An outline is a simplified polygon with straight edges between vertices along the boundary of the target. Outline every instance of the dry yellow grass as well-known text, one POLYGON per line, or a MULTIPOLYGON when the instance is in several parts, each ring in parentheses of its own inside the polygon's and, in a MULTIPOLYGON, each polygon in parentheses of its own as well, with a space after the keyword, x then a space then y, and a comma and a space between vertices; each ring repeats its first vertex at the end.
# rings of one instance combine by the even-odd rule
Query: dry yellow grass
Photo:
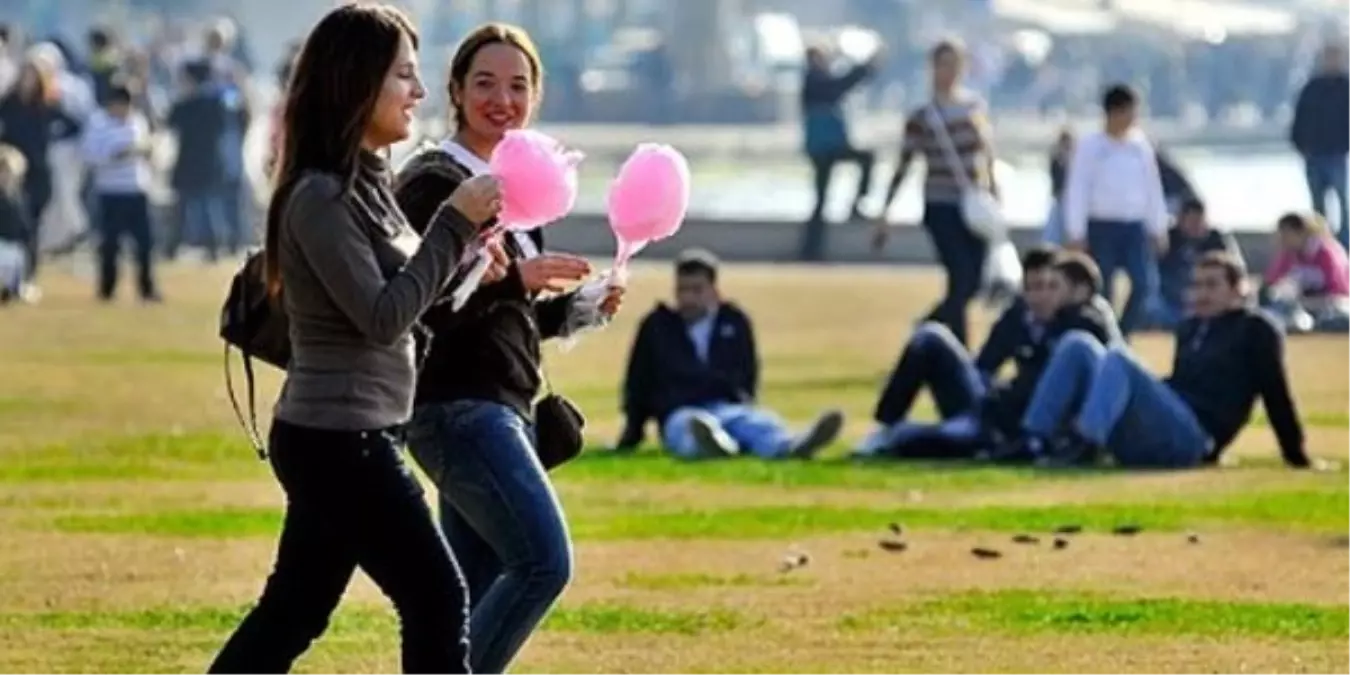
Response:
MULTIPOLYGON (((1179 474, 1050 477, 1011 472, 900 468, 865 471, 844 465, 760 468, 752 462, 680 468, 654 458, 594 461, 559 472, 560 490, 578 533, 578 575, 558 614, 522 655, 522 670, 588 672, 709 671, 1347 671, 1347 550, 1333 535, 1347 521, 1345 474, 1294 474, 1279 466, 1270 429, 1258 423, 1234 447, 1240 468, 1179 474), (1029 528, 1080 512, 1091 525, 1154 516, 1157 525, 1136 539, 1084 534, 1063 551, 1008 543, 1021 517, 1029 528), (888 555, 876 546, 890 512, 912 520, 909 552, 888 555), (811 552, 811 565, 782 576, 775 569, 790 546, 811 552), (1004 559, 984 562, 968 555, 976 544, 1001 548, 1004 559), (639 528, 662 523, 675 527, 668 538, 639 528), (1201 527, 1200 544, 1187 543, 1185 530, 1201 527)), ((280 507, 280 492, 239 434, 224 393, 215 320, 229 268, 180 266, 165 270, 166 306, 95 305, 88 281, 52 273, 42 305, 0 310, 0 529, 0 671, 193 671, 204 667, 238 609, 253 599, 270 563, 273 541, 266 516, 280 507), (210 533, 185 533, 153 518, 223 514, 210 533)), ((723 288, 753 313, 760 342, 766 403, 798 422, 827 406, 849 414, 848 440, 863 434, 877 390, 907 333, 940 287, 936 274, 915 270, 764 266, 728 268, 723 288)), ((615 325, 547 358, 554 382, 588 411, 592 441, 606 443, 617 429, 617 391, 627 341, 640 314, 671 291, 668 270, 662 265, 638 268, 625 312, 615 325)), ((1291 340, 1289 364, 1314 454, 1345 461, 1350 437, 1347 339, 1322 336, 1291 340)), ((333 633, 300 666, 307 671, 396 670, 396 632, 379 594, 363 578, 352 587, 333 633)), ((1168 367, 1170 340, 1144 335, 1136 348, 1155 369, 1168 367)), ((264 417, 278 378, 268 373, 261 397, 264 417)), ((977 336, 991 318, 977 311, 977 336)))

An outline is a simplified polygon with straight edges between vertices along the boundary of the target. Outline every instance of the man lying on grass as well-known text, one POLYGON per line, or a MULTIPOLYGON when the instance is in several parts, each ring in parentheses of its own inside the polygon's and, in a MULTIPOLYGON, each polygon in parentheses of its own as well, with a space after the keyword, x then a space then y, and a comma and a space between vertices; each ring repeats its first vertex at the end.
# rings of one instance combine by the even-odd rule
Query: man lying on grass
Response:
POLYGON ((1268 315, 1247 305, 1245 268, 1232 255, 1223 252, 1209 252, 1198 261, 1192 281, 1192 315, 1178 327, 1171 377, 1157 379, 1122 345, 1107 349, 1086 333, 1072 332, 1057 344, 1024 418, 1025 439, 1005 458, 1018 456, 1050 464, 1088 463, 1105 450, 1121 467, 1182 468, 1216 462, 1250 418, 1256 398, 1260 396, 1286 462, 1292 467, 1309 467, 1303 433, 1290 392, 1283 359, 1284 337, 1268 315))
POLYGON ((733 303, 723 301, 717 286, 718 262, 710 252, 695 250, 682 253, 676 260, 676 307, 661 303, 643 319, 629 357, 623 390, 626 427, 615 449, 632 450, 643 441, 645 423, 652 418, 659 423, 665 448, 678 457, 689 459, 728 457, 744 452, 766 459, 791 457, 809 459, 837 437, 843 425, 842 412, 826 412, 801 434, 792 434, 778 415, 755 405, 759 371, 755 338, 749 317, 733 303))
POLYGON ((1024 285, 1022 296, 998 319, 978 356, 972 357, 948 329, 931 321, 922 325, 908 342, 879 400, 873 417, 879 425, 856 450, 856 455, 931 459, 970 458, 980 450, 1018 435, 1020 422, 1056 337, 1072 330, 1082 331, 1103 344, 1122 339, 1112 310, 1100 296, 1101 276, 1096 264, 1085 255, 1041 246, 1023 255, 1024 285), (907 421, 918 392, 928 385, 942 421, 936 424, 907 421), (1017 371, 1009 381, 996 380, 998 371, 1011 359, 1017 371))

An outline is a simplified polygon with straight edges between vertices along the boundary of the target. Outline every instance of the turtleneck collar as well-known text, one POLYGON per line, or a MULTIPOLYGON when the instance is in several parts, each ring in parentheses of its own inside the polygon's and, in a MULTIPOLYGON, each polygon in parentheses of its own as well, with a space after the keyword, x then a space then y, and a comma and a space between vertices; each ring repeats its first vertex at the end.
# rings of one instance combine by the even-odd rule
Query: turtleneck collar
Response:
POLYGON ((360 172, 365 177, 373 179, 380 183, 389 179, 389 165, 385 158, 377 153, 362 149, 359 153, 358 159, 360 172))

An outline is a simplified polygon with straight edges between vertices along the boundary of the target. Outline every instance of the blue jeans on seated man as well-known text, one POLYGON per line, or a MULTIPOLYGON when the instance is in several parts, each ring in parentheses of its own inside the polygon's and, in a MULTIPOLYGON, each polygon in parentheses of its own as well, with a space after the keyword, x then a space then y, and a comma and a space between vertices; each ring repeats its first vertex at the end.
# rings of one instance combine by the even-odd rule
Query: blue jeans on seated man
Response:
POLYGON ((1189 407, 1169 386, 1155 377, 1125 349, 1120 347, 1106 348, 1085 332, 1071 331, 1060 340, 1036 389, 1024 420, 1025 432, 1035 437, 1049 439, 1069 425, 1085 440, 1107 450, 1121 467, 1146 468, 1186 468, 1200 465, 1212 445, 1210 439, 1189 407))
POLYGON ((715 403, 702 406, 688 406, 677 409, 666 418, 662 426, 662 439, 667 450, 681 459, 701 459, 747 453, 763 459, 778 459, 790 457, 808 458, 835 439, 842 427, 842 416, 836 412, 828 412, 820 418, 803 434, 793 434, 781 417, 771 411, 751 404, 731 403, 715 403))
MULTIPOLYGON (((988 393, 988 387, 970 354, 947 326, 932 321, 921 324, 907 344, 878 402, 874 417, 880 427, 858 447, 858 454, 886 454, 888 450, 930 440, 935 447, 974 442, 979 434, 978 408, 988 393), (908 418, 917 395, 924 386, 928 388, 937 408, 941 423, 909 422, 908 418)), ((951 454, 944 447, 936 456, 945 458, 951 454)))
POLYGON ((449 403, 418 406, 409 427, 408 440, 411 453, 439 490, 441 529, 462 567, 469 588, 471 663, 474 672, 503 672, 568 584, 574 567, 572 547, 562 508, 534 448, 533 431, 515 410, 492 401, 462 400, 449 403))
POLYGON ((1118 270, 1124 269, 1130 279, 1131 291, 1120 318, 1120 330, 1127 337, 1145 322, 1148 301, 1158 294, 1160 284, 1157 258, 1144 223, 1091 219, 1087 226, 1087 245, 1089 253, 1100 269, 1103 282, 1102 295, 1108 302, 1112 302, 1115 275, 1118 270))

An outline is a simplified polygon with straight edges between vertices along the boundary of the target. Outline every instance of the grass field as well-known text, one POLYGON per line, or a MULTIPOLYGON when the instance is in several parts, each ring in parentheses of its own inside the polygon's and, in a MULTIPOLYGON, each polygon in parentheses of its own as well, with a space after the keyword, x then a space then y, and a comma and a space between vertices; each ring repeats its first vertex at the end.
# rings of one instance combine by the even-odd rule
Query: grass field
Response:
MULTIPOLYGON (((519 671, 608 672, 862 672, 866 671, 1347 672, 1347 535, 1350 523, 1346 472, 1296 473, 1281 467, 1271 431, 1259 418, 1231 451, 1237 465, 1197 472, 1127 475, 1105 472, 1052 473, 964 466, 850 464, 841 455, 864 432, 878 386, 915 318, 937 293, 939 277, 923 271, 747 267, 728 269, 723 286, 753 312, 761 345, 765 402, 800 423, 828 405, 850 414, 846 442, 817 463, 674 463, 650 448, 628 459, 591 453, 556 474, 577 543, 578 577, 518 663, 519 671), (894 554, 877 546, 891 522, 904 525, 910 549, 894 554), (1086 528, 1061 551, 1049 546, 1051 529, 1072 523, 1086 528), (779 572, 785 554, 809 553, 808 566, 779 572), (1001 549, 1001 559, 978 559, 969 552, 975 545, 1001 549), (1136 537, 1113 536, 1110 529, 1131 523, 1144 529, 1136 537), (1039 535, 1040 544, 1013 544, 1016 534, 1039 535)), ((49 273, 44 303, 0 312, 0 671, 200 672, 258 591, 270 565, 282 502, 280 491, 237 427, 225 397, 215 321, 229 268, 178 267, 164 271, 168 305, 98 307, 88 281, 49 273)), ((589 413, 591 441, 600 446, 615 435, 619 374, 635 320, 671 286, 663 265, 638 270, 623 320, 565 352, 548 350, 553 380, 589 413)), ((1289 348, 1290 367, 1313 453, 1345 465, 1350 432, 1347 339, 1341 336, 1295 338, 1289 348)), ((326 638, 299 664, 302 671, 397 672, 396 626, 387 602, 361 577, 350 590, 326 638)), ((1136 344, 1149 363, 1166 369, 1171 341, 1150 335, 1136 344)), ((265 412, 277 380, 268 376, 263 395, 265 412)))

